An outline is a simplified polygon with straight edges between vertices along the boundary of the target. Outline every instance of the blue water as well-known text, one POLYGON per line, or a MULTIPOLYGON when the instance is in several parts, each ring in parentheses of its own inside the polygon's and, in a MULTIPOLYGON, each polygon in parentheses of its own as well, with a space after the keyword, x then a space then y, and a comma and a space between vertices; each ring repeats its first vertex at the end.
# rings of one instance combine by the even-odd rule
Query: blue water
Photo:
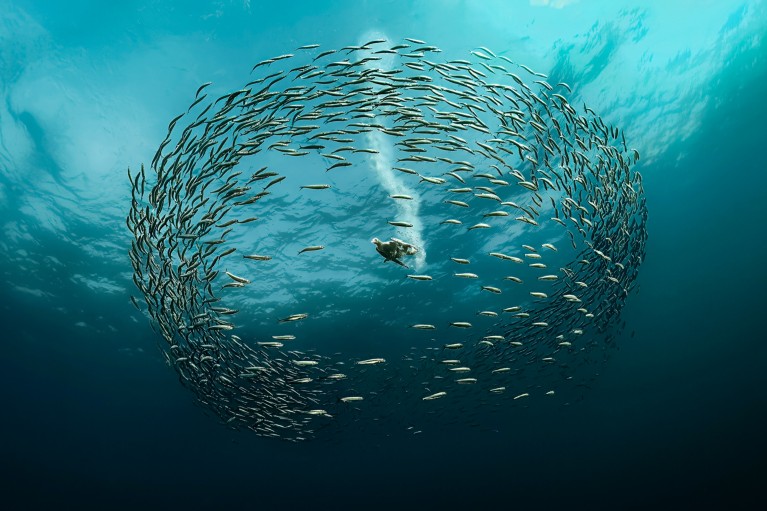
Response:
MULTIPOLYGON (((103 2, 0 2, 0 250, 3 369, 0 373, 2 502, 13 509, 62 508, 160 508, 357 509, 620 508, 648 506, 662 509, 761 508, 767 465, 766 347, 761 322, 767 281, 765 231, 767 178, 764 169, 767 6, 764 2, 595 2, 560 0, 520 2, 310 2, 268 3, 223 0, 216 2, 126 2, 119 8, 103 2), (148 321, 131 307, 130 233, 124 228, 131 195, 124 169, 150 162, 172 118, 185 110, 199 85, 210 80, 214 96, 240 88, 254 63, 315 41, 330 49, 358 43, 371 34, 424 39, 459 59, 481 45, 571 83, 576 106, 584 102, 624 131, 631 145, 639 148, 649 215, 647 256, 621 318, 627 325, 600 373, 580 399, 565 406, 529 406, 473 416, 468 423, 409 437, 381 434, 386 428, 351 427, 333 437, 294 445, 229 430, 197 404, 163 360, 148 321)), ((339 325, 366 338, 365 324, 339 325)), ((362 307, 386 309, 384 296, 362 307)))

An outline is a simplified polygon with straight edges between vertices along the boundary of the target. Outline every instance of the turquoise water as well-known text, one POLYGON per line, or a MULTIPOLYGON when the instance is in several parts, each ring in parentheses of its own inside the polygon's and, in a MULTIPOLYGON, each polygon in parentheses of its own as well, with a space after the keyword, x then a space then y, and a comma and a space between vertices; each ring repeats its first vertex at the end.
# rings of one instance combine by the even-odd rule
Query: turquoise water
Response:
MULTIPOLYGON (((256 2, 129 2, 119 8, 96 2, 7 2, 0 4, 0 191, 3 345, 3 477, 6 501, 17 507, 75 507, 99 502, 108 507, 201 507, 234 506, 291 509, 313 504, 322 508, 486 508, 493 506, 617 508, 647 504, 662 508, 742 505, 756 498, 765 470, 764 345, 758 324, 765 280, 763 140, 766 8, 764 2, 677 2, 669 5, 555 0, 548 2, 314 2, 260 5, 256 2), (384 421, 345 420, 344 426, 315 440, 294 445, 228 429, 182 386, 158 349, 158 336, 127 299, 135 291, 128 251, 132 237, 124 226, 131 199, 125 168, 150 163, 171 119, 186 110, 200 84, 211 81, 210 98, 239 89, 255 63, 312 42, 337 49, 375 38, 420 38, 458 59, 481 45, 572 85, 572 105, 588 104, 638 148, 648 211, 647 254, 618 323, 626 322, 606 361, 584 373, 594 377, 572 399, 499 408, 468 408, 469 416, 446 413, 428 422, 419 435, 406 434, 412 412, 391 402, 384 421)), ((385 279, 395 268, 365 266, 364 257, 354 257, 341 269, 289 265, 241 300, 270 313, 296 288, 337 310, 361 312, 328 319, 312 334, 315 346, 363 352, 371 344, 395 358, 411 345, 398 345, 380 328, 395 310, 391 295, 360 292, 329 293, 327 283, 363 273, 385 279)), ((276 224, 287 237, 273 238, 275 246, 302 247, 288 234, 336 218, 340 240, 366 224, 353 194, 344 198, 348 213, 334 218, 332 209, 311 220, 301 209, 288 210, 276 224)), ((418 290, 404 308, 454 306, 457 296, 418 290)))

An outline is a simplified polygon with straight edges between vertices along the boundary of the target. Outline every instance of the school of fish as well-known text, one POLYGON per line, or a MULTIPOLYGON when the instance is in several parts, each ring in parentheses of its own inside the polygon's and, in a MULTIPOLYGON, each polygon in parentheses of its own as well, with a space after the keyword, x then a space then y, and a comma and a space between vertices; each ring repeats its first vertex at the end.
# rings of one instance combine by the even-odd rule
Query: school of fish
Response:
POLYGON ((253 78, 240 89, 211 100, 207 96, 208 82, 200 87, 188 110, 172 120, 149 168, 128 173, 133 194, 127 224, 133 236, 129 253, 140 298, 130 296, 134 306, 148 316, 166 361, 201 404, 234 429, 249 429, 260 435, 296 441, 315 438, 323 431, 341 431, 351 423, 393 424, 404 419, 411 434, 421 432, 418 421, 470 422, 484 406, 516 406, 538 399, 565 399, 570 389, 589 385, 622 329, 620 314, 645 254, 647 212, 641 176, 634 168, 640 153, 628 147, 622 130, 608 125, 592 109, 570 105, 571 88, 487 48, 474 49, 467 59, 444 59, 439 48, 411 37, 396 45, 383 38, 331 51, 312 43, 254 65, 253 78), (369 240, 387 233, 418 254, 384 266, 387 276, 414 293, 454 293, 453 318, 419 303, 406 304, 407 315, 391 319, 393 338, 411 342, 363 357, 314 348, 299 349, 300 326, 317 319, 302 306, 288 312, 241 309, 236 294, 264 281, 275 290, 292 283, 270 281, 269 265, 281 258, 321 262, 339 249, 329 240, 312 240, 293 253, 265 253, 243 241, 269 222, 270 201, 278 188, 322 198, 343 190, 343 182, 375 179, 370 162, 379 162, 380 143, 390 147, 397 160, 384 169, 413 193, 381 192, 380 200, 400 204, 419 199, 429 214, 390 218, 370 219, 371 231, 347 234, 365 239, 371 253, 363 256, 377 272, 384 261, 369 240), (305 181, 300 166, 321 167, 326 182, 305 181), (249 317, 265 315, 271 332, 246 327, 249 317), (426 258, 415 269, 408 267, 413 257, 426 258))

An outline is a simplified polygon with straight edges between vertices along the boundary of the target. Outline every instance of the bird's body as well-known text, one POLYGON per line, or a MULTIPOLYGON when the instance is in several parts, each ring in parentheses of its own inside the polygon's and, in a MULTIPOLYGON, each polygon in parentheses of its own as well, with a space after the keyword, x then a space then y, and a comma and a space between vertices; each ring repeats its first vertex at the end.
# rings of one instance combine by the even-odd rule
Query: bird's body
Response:
POLYGON ((373 238, 371 242, 376 245, 376 251, 384 257, 385 261, 392 261, 401 266, 407 268, 409 267, 400 260, 404 256, 417 254, 418 249, 414 246, 396 238, 391 238, 390 241, 383 242, 377 238, 373 238))

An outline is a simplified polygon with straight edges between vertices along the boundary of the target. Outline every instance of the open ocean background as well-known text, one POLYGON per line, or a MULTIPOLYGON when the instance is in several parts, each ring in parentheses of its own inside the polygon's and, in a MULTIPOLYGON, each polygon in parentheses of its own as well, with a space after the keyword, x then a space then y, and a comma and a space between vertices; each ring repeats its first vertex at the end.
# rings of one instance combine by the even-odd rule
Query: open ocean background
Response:
MULTIPOLYGON (((663 2, 563 0, 497 1, 148 1, 0 1, 0 425, 0 506, 4 509, 518 509, 762 509, 767 503, 767 337, 764 326, 767 282, 767 44, 767 4, 763 1, 671 1, 663 2), (374 434, 356 426, 331 439, 293 444, 231 431, 204 413, 162 358, 153 331, 127 300, 134 289, 127 252, 131 238, 123 222, 131 204, 126 168, 150 162, 172 118, 186 109, 199 85, 210 80, 215 94, 239 89, 255 63, 313 42, 330 49, 358 43, 369 34, 421 38, 456 59, 483 45, 540 71, 556 74, 573 86, 572 104, 586 103, 609 122, 624 129, 630 146, 639 148, 649 215, 647 256, 622 316, 627 325, 608 363, 581 400, 566 406, 512 407, 503 415, 474 416, 471 424, 411 436, 374 434)), ((371 304, 385 316, 387 303, 371 304)))

